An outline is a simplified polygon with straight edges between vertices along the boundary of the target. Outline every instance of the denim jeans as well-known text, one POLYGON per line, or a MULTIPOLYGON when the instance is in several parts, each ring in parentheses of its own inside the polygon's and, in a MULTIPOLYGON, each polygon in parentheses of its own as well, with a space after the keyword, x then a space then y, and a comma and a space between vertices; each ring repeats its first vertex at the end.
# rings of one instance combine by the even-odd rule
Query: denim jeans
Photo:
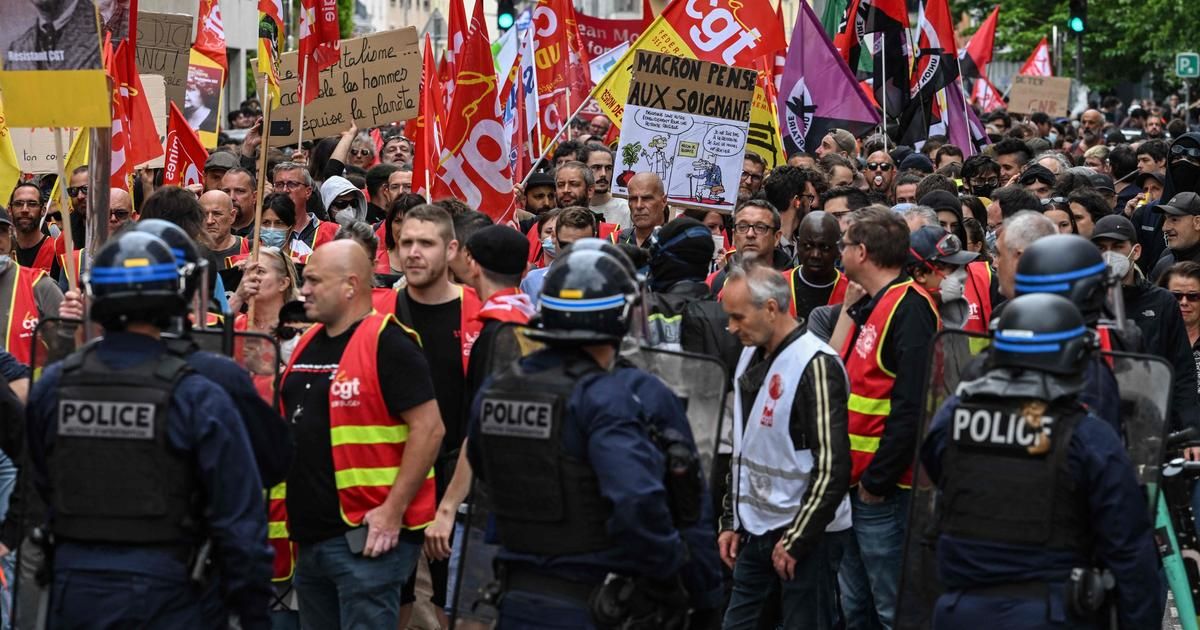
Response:
POLYGON ((724 630, 756 629, 763 615, 777 616, 774 611, 764 611, 764 604, 779 598, 779 627, 820 630, 833 627, 837 616, 835 573, 831 564, 831 555, 837 553, 837 537, 849 536, 848 532, 828 533, 802 558, 798 559, 794 569, 794 579, 782 580, 775 571, 772 560, 772 552, 782 532, 769 532, 761 536, 746 535, 739 548, 733 572, 733 590, 723 623, 724 630))
POLYGON ((596 630, 590 613, 582 604, 559 599, 554 597, 522 591, 510 591, 504 595, 500 603, 499 620, 495 630, 596 630))
POLYGON ((338 536, 318 543, 300 546, 293 584, 297 594, 301 628, 308 630, 350 629, 373 630, 379 628, 397 628, 399 623, 400 590, 413 568, 421 550, 420 545, 402 541, 388 553, 375 558, 368 558, 351 552, 344 536, 338 536))
POLYGON ((842 607, 848 630, 860 630, 878 628, 890 630, 893 626, 901 567, 910 495, 910 490, 898 490, 891 496, 876 504, 866 504, 859 499, 856 488, 851 488, 851 501, 854 539, 845 547, 839 578, 842 594, 842 607))

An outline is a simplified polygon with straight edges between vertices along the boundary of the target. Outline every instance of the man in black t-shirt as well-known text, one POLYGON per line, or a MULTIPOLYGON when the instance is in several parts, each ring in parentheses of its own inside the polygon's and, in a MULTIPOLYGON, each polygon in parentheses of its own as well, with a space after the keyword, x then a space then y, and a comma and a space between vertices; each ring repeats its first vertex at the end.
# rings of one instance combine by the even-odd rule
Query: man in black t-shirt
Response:
POLYGON ((387 316, 373 312, 371 299, 372 263, 360 246, 350 239, 321 245, 306 264, 304 292, 306 314, 318 324, 300 340, 280 387, 285 418, 292 421, 297 453, 296 463, 288 477, 287 506, 290 537, 300 548, 294 579, 303 627, 322 628, 350 627, 399 628, 400 590, 419 556, 422 528, 432 520, 435 505, 432 480, 428 478, 444 432, 427 363, 414 338, 387 316), (379 478, 379 469, 397 468, 394 479, 379 478))

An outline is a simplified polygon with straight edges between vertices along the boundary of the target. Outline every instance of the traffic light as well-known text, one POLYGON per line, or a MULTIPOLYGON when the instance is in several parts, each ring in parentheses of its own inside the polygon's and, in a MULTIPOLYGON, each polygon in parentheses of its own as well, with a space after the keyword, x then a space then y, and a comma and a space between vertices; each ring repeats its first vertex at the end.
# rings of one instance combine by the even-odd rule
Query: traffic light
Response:
POLYGON ((1086 29, 1086 20, 1087 0, 1069 0, 1069 15, 1067 24, 1070 31, 1077 34, 1082 34, 1086 29))
POLYGON ((506 31, 514 26, 516 13, 514 4, 514 0, 498 0, 497 17, 497 25, 500 32, 506 31))

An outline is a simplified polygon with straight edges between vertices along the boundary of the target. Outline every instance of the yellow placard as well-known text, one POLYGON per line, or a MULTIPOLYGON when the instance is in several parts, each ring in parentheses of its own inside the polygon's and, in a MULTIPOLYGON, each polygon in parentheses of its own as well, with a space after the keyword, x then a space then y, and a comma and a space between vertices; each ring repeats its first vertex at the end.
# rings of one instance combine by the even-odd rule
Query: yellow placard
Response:
POLYGON ((104 70, 66 70, 40 71, 0 71, 0 90, 4 95, 5 114, 10 127, 109 127, 111 122, 109 82, 104 70), (47 98, 47 95, 70 95, 70 98, 47 98))
POLYGON ((205 148, 212 149, 216 147, 221 124, 221 116, 223 96, 224 72, 222 66, 205 55, 192 49, 190 55, 182 112, 189 125, 196 130, 202 143, 205 148))

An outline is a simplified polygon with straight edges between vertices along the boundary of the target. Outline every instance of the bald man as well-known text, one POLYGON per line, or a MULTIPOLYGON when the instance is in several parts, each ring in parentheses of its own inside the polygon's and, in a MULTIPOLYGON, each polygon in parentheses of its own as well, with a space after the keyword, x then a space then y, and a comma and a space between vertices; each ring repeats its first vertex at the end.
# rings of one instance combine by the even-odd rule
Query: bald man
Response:
POLYGON ((629 243, 645 248, 649 246, 650 238, 655 228, 665 224, 667 220, 667 208, 665 192, 661 178, 654 172, 642 172, 630 179, 628 185, 628 201, 633 229, 622 230, 618 238, 618 243, 629 243))
POLYGON ((233 234, 232 230, 236 214, 230 195, 220 190, 209 190, 201 195, 199 200, 204 212, 204 231, 209 241, 208 246, 224 264, 225 268, 230 268, 233 257, 249 253, 251 248, 248 239, 233 234))
POLYGON ((427 362, 417 342, 393 318, 372 309, 373 264, 359 243, 346 238, 319 246, 305 265, 303 292, 306 314, 316 322, 299 340, 280 387, 284 415, 292 421, 297 454, 307 465, 293 467, 286 482, 290 537, 300 548, 293 581, 301 610, 302 628, 371 627, 399 627, 400 589, 413 569, 422 545, 418 529, 435 518, 434 479, 430 472, 444 433, 427 362), (339 457, 334 461, 331 444, 331 425, 339 427, 339 457), (351 476, 357 481, 339 489, 339 481, 351 476))
POLYGON ((1102 134, 1105 121, 1104 114, 1098 110, 1092 109, 1087 109, 1081 116, 1081 132, 1090 132, 1098 135, 1102 134))
POLYGON ((839 304, 844 300, 848 279, 836 268, 839 257, 838 245, 841 235, 839 221, 831 214, 821 211, 814 211, 806 215, 801 221, 797 234, 797 258, 802 264, 784 273, 792 286, 792 300, 790 311, 793 317, 807 319, 813 308, 823 305, 839 304))
POLYGON ((109 212, 110 212, 108 225, 110 237, 127 224, 137 222, 139 218, 133 207, 133 201, 131 196, 126 190, 114 187, 110 189, 109 212))

